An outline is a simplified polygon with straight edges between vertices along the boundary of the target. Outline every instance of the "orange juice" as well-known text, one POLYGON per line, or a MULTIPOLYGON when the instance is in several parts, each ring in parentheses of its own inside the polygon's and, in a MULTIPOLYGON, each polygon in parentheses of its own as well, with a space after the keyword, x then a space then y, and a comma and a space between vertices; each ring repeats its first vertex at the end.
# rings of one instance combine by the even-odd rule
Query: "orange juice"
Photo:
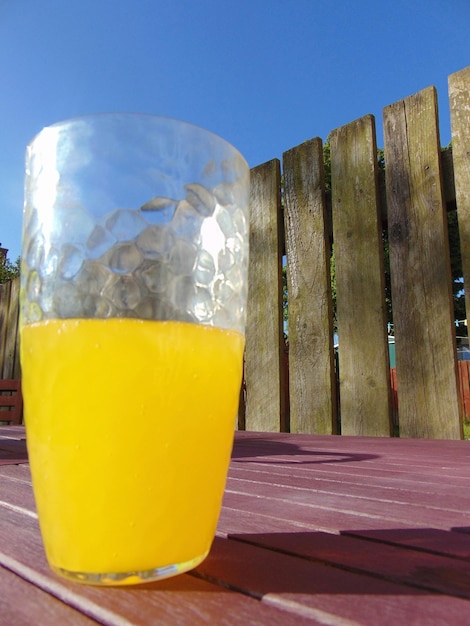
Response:
POLYGON ((49 562, 53 568, 76 579, 80 579, 101 584, 130 583, 141 579, 163 577, 193 567, 206 556, 212 541, 221 504, 230 454, 241 379, 244 340, 241 334, 212 327, 180 322, 143 321, 134 319, 73 319, 46 321, 23 326, 21 342, 28 450, 41 529, 49 562))

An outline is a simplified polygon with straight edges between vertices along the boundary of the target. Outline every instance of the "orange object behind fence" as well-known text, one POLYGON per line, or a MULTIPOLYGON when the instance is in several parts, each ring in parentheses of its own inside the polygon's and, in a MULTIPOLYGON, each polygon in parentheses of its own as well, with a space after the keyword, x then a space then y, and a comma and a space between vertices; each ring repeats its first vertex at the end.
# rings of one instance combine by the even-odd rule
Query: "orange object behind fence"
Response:
MULTIPOLYGON (((460 394, 462 403, 462 408, 464 419, 470 421, 470 361, 458 360, 460 394)), ((398 423, 398 400, 397 379, 396 368, 390 368, 391 378, 392 404, 393 411, 394 422, 398 423)))
POLYGON ((458 361, 459 370, 460 392, 462 401, 463 413, 465 419, 470 421, 470 361, 465 361, 461 360, 463 361, 458 361))

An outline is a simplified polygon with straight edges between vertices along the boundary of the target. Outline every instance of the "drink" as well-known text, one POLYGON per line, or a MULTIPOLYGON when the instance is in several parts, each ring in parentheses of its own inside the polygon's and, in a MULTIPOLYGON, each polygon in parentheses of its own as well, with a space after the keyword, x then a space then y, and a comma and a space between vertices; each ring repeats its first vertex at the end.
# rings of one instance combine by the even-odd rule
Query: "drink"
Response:
POLYGON ((181 322, 112 318, 51 320, 25 325, 22 330, 22 359, 28 445, 35 495, 47 556, 54 569, 80 580, 80 572, 99 575, 99 585, 115 580, 133 583, 150 569, 154 574, 148 578, 164 577, 193 567, 206 556, 213 538, 226 478, 241 380, 244 339, 240 333, 202 325, 181 322), (124 581, 118 573, 127 573, 124 581))
POLYGON ((185 122, 141 114, 113 113, 79 117, 44 128, 27 146, 21 287, 22 365, 27 439, 40 525, 48 559, 55 572, 77 581, 99 585, 132 584, 171 576, 195 567, 207 554, 215 531, 228 466, 241 378, 247 302, 249 170, 244 158, 225 140, 185 122))

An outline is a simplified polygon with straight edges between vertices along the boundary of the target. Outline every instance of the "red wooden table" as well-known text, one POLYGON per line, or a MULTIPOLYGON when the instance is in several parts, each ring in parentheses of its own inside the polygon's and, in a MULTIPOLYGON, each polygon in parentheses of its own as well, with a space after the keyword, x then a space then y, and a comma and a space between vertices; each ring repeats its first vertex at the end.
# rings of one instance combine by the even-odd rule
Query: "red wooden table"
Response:
POLYGON ((470 442, 297 435, 237 432, 221 518, 209 558, 194 571, 169 580, 135 587, 105 589, 74 584, 56 577, 47 567, 39 534, 22 427, 0 427, 0 625, 45 624, 106 624, 118 626, 132 624, 271 624, 385 625, 470 624, 470 442))

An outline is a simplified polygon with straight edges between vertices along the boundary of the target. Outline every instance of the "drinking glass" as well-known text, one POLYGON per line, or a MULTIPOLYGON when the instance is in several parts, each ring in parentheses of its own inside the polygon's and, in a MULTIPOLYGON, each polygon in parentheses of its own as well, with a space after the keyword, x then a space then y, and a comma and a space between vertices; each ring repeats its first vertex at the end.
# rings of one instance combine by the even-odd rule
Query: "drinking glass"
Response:
POLYGON ((21 353, 27 444, 40 526, 48 562, 56 573, 76 581, 99 585, 133 584, 168 577, 194 568, 208 553, 216 530, 230 457, 241 382, 247 288, 249 168, 242 156, 226 141, 206 130, 173 119, 141 114, 99 114, 72 119, 44 128, 27 147, 21 285, 21 353))

